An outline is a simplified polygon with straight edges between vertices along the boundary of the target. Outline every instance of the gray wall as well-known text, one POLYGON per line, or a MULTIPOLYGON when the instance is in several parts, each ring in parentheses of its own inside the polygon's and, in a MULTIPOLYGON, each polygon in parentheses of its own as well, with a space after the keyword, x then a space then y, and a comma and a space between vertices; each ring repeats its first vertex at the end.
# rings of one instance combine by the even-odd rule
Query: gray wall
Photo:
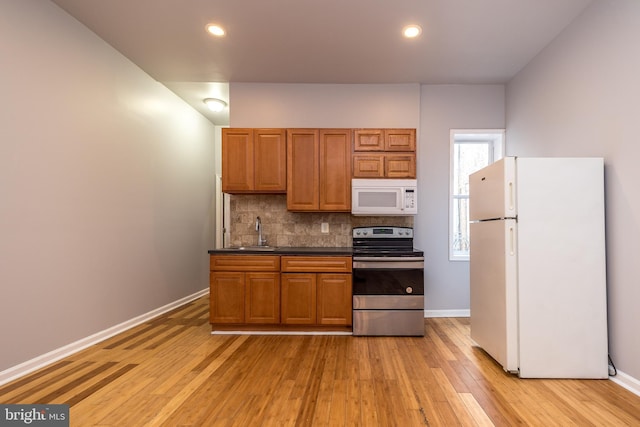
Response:
POLYGON ((523 156, 597 156, 605 158, 605 168, 609 335, 610 353, 619 370, 635 378, 638 388, 640 376, 640 341, 638 337, 640 289, 638 282, 640 275, 640 192, 637 187, 640 180, 638 132, 640 88, 640 3, 636 0, 604 0, 593 2, 590 7, 507 86, 507 154, 523 156))
POLYGON ((418 128, 420 119, 420 105, 419 84, 359 85, 337 84, 281 84, 231 83, 229 88, 230 94, 230 126, 237 127, 359 128, 393 127, 404 128, 418 128))
POLYGON ((428 312, 438 311, 435 315, 466 314, 469 308, 469 261, 449 261, 448 242, 449 219, 450 129, 504 129, 505 119, 504 104, 505 88, 501 85, 448 85, 436 86, 426 85, 421 87, 420 154, 418 163, 419 195, 419 213, 414 224, 416 234, 415 245, 425 250, 425 307, 428 312))
POLYGON ((2 306, 0 311, 1 371, 207 288, 208 282, 208 250, 211 246, 210 214, 213 191, 214 125, 49 1, 1 1, 0 6, 0 91, 3 105, 0 119, 0 287, 2 306))

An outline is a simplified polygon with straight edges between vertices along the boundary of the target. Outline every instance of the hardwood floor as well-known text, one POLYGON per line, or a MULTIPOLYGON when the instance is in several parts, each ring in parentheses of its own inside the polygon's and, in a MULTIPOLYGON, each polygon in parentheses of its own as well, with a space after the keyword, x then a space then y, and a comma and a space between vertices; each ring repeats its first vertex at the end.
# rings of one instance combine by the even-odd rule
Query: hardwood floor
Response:
POLYGON ((640 425, 640 398, 608 380, 522 380, 506 373, 480 349, 473 347, 469 337, 469 319, 450 318, 426 319, 426 336, 422 338, 266 335, 256 336, 211 335, 208 320, 208 296, 191 303, 0 388, 0 403, 69 403, 71 426, 280 426, 284 425, 313 426, 491 426, 591 426, 640 425))

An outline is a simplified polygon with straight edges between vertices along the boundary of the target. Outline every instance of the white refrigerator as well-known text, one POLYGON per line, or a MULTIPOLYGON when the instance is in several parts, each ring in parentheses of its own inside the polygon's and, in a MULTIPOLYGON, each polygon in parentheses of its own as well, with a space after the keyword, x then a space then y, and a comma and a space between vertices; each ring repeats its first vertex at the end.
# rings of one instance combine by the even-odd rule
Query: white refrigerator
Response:
POLYGON ((605 246, 604 171, 603 158, 526 158, 506 157, 470 175, 469 189, 470 239, 470 308, 471 338, 508 372, 515 373, 524 378, 608 378, 608 357, 605 246))

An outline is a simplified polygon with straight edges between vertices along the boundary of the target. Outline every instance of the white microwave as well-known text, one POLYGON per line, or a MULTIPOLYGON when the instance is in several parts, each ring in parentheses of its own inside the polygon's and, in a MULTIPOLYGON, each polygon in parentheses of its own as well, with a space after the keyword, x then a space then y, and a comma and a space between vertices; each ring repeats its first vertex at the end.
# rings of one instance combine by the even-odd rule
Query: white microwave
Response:
POLYGON ((394 215, 398 216, 407 215, 413 215, 417 214, 417 181, 414 179, 352 179, 352 208, 351 213, 354 215, 394 215))

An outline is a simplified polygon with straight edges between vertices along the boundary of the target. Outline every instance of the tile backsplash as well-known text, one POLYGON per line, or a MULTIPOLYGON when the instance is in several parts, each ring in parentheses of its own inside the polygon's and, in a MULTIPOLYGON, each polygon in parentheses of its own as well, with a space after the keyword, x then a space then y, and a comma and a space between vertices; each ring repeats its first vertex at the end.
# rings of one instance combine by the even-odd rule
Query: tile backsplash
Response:
POLYGON ((256 216, 260 216, 263 230, 263 238, 267 239, 268 245, 282 247, 351 247, 351 233, 352 227, 378 225, 413 226, 413 216, 353 216, 349 213, 318 212, 312 213, 288 212, 286 202, 286 195, 230 195, 230 241, 226 246, 245 246, 257 244, 257 233, 255 229, 256 216), (329 223, 329 233, 321 233, 321 223, 329 223))

